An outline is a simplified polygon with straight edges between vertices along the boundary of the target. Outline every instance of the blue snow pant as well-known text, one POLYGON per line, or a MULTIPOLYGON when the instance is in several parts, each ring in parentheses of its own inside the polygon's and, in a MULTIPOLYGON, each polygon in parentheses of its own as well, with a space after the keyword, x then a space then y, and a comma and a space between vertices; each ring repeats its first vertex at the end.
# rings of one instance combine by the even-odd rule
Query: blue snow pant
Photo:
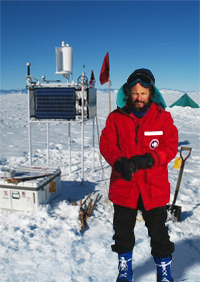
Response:
POLYGON ((145 224, 148 230, 148 234, 151 239, 151 254, 154 256, 161 257, 170 256, 174 251, 174 243, 171 242, 168 233, 168 228, 165 224, 167 216, 166 206, 160 207, 147 211, 145 211, 141 196, 140 195, 138 203, 137 209, 133 209, 114 204, 114 211, 113 228, 115 233, 112 240, 115 240, 115 244, 111 246, 112 251, 119 253, 124 253, 133 250, 135 243, 135 238, 134 229, 136 222, 137 210, 141 210, 145 224))

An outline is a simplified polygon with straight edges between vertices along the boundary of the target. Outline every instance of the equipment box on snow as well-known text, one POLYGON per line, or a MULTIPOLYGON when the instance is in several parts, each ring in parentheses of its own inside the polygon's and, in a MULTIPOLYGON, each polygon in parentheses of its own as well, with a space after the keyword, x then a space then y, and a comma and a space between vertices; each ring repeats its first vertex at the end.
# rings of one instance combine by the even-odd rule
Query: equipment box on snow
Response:
POLYGON ((54 168, 35 167, 27 166, 22 166, 13 171, 5 171, 3 177, 0 177, 0 208, 13 210, 24 211, 37 210, 40 204, 47 204, 53 199, 60 194, 61 190, 60 177, 61 173, 60 169, 54 168))

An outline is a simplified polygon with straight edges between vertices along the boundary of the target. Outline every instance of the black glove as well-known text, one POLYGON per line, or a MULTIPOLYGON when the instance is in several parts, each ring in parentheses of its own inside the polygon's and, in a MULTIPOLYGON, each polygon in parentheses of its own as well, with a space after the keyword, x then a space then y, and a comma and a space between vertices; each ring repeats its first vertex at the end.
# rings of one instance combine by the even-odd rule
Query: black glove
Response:
POLYGON ((119 158, 113 165, 113 168, 119 173, 120 173, 123 179, 127 181, 130 181, 132 177, 132 172, 130 164, 130 160, 125 157, 123 157, 119 158))
POLYGON ((132 173, 134 173, 138 170, 141 169, 145 169, 150 168, 153 166, 154 162, 154 160, 151 154, 149 153, 147 153, 143 155, 138 155, 134 156, 129 159, 125 158, 127 157, 122 157, 117 160, 113 165, 113 167, 117 172, 121 174, 122 178, 126 180, 126 181, 130 181, 132 177, 132 173))
POLYGON ((139 169, 144 169, 151 168, 154 164, 154 159, 150 153, 147 153, 143 155, 139 155, 133 156, 133 157, 129 159, 129 165, 133 174, 135 172, 139 169))

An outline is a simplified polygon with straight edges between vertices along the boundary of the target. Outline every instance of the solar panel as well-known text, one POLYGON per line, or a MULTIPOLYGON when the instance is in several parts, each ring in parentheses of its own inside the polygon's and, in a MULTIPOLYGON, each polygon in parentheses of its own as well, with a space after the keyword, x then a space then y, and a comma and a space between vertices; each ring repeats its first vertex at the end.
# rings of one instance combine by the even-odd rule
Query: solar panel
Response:
POLYGON ((35 115, 36 118, 45 119, 75 119, 75 88, 36 88, 35 91, 35 104, 36 108, 35 115))

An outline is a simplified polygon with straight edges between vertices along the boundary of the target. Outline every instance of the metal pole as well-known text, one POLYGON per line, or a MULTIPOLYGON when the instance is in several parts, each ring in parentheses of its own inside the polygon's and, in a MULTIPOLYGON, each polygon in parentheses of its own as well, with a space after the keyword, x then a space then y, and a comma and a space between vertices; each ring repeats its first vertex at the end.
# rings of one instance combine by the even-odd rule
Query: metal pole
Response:
POLYGON ((30 167, 32 164, 32 155, 31 140, 31 123, 32 122, 28 121, 28 131, 29 145, 29 159, 30 167))
POLYGON ((47 167, 49 167, 49 122, 47 122, 47 167))
POLYGON ((29 162, 31 166, 32 164, 32 159, 31 144, 31 128, 30 113, 30 90, 28 87, 28 136, 29 152, 29 162))
POLYGON ((94 163, 95 149, 95 133, 94 135, 95 129, 95 118, 93 118, 92 121, 93 125, 92 123, 93 129, 93 137, 92 141, 93 145, 93 160, 92 171, 94 171, 94 163))
POLYGON ((84 177, 84 92, 85 88, 84 90, 84 85, 82 85, 82 115, 81 130, 81 160, 82 172, 81 177, 83 183, 84 177))
POLYGON ((110 72, 109 70, 108 84, 109 98, 109 113, 111 113, 111 100, 110 87, 110 72))
POLYGON ((68 123, 68 144, 69 158, 69 172, 71 175, 71 133, 70 129, 71 129, 70 125, 72 124, 68 123))

